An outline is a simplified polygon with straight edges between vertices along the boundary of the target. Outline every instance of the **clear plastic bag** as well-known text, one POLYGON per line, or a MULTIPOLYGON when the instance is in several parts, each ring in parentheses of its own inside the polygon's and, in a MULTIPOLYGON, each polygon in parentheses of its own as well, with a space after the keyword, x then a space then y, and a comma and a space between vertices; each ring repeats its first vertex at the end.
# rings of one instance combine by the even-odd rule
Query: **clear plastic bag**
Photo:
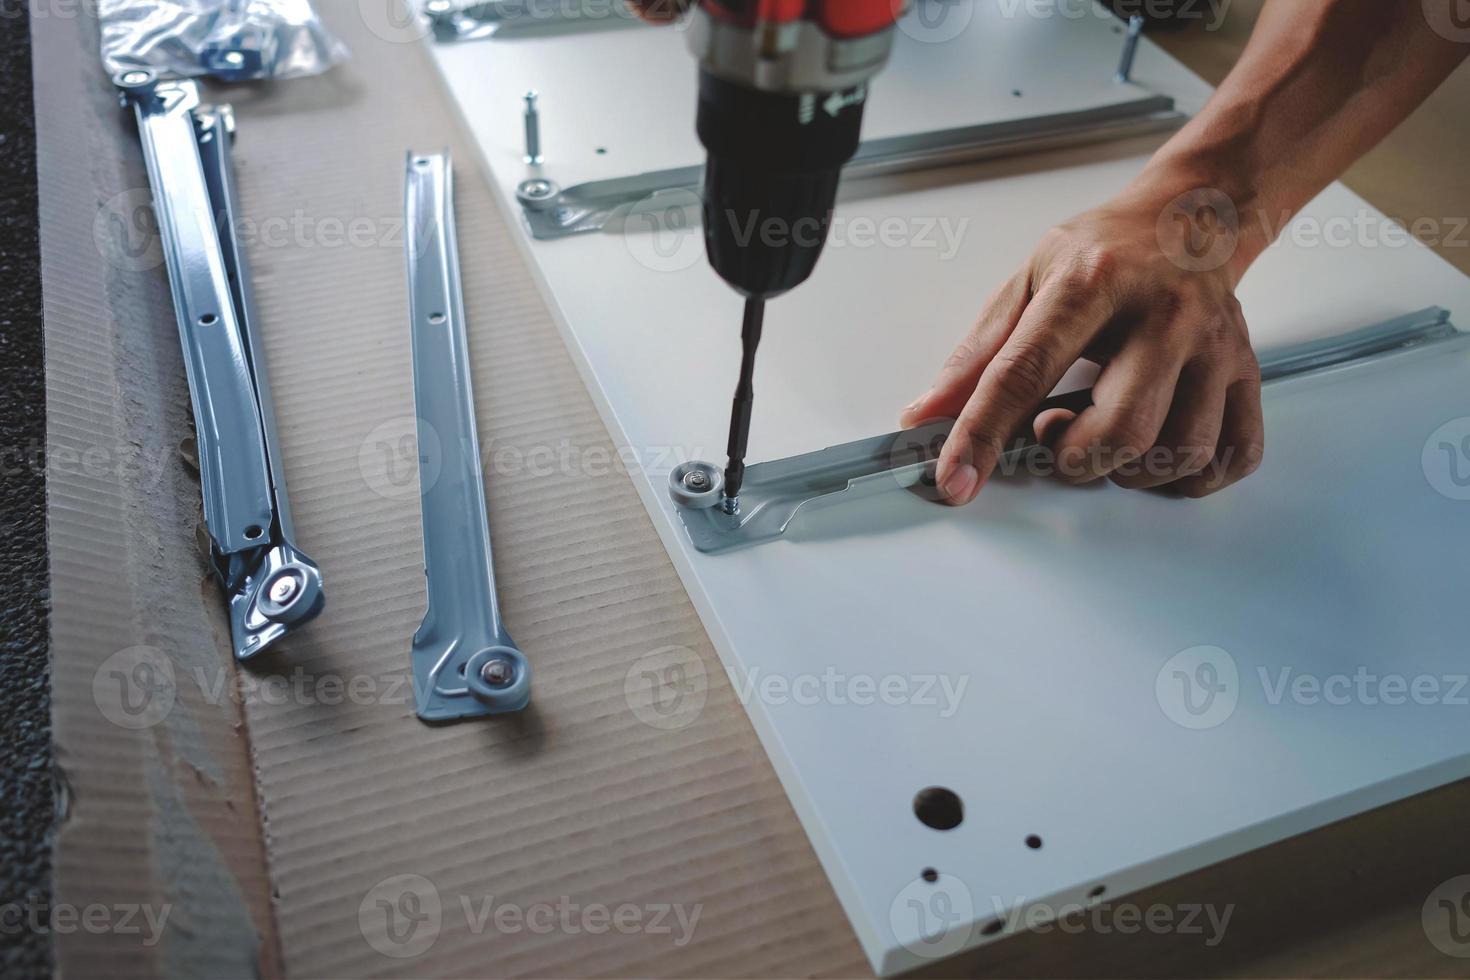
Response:
POLYGON ((162 76, 212 76, 229 80, 296 77, 324 72, 348 56, 347 48, 322 25, 308 0, 97 0, 100 24, 102 60, 110 75, 132 68, 151 68, 162 76))

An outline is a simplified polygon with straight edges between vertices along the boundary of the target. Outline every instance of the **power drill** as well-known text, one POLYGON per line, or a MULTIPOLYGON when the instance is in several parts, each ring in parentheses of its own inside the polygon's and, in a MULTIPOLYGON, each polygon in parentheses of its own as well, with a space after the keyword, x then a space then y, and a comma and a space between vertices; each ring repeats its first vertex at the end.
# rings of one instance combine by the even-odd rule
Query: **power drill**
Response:
POLYGON ((702 213, 707 256, 715 271, 746 299, 742 328, 742 363, 733 405, 721 507, 728 514, 738 513, 753 400, 754 357, 761 335, 765 302, 808 279, 827 240, 840 172, 857 151, 868 82, 886 63, 893 43, 894 26, 906 0, 700 0, 690 14, 689 43, 699 62, 698 134, 708 154, 704 178, 702 213))

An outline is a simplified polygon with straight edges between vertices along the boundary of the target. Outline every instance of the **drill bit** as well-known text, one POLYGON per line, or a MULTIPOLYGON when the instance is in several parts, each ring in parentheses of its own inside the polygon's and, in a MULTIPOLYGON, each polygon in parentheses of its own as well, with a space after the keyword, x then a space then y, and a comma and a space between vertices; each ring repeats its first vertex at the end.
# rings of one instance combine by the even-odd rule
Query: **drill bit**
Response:
POLYGON ((751 297, 746 300, 741 335, 743 352, 739 380, 734 396, 727 452, 728 460, 724 481, 722 509, 728 514, 736 514, 739 508, 738 497, 745 471, 744 458, 746 454, 753 401, 753 374, 756 350, 761 336, 765 303, 763 298, 751 297))

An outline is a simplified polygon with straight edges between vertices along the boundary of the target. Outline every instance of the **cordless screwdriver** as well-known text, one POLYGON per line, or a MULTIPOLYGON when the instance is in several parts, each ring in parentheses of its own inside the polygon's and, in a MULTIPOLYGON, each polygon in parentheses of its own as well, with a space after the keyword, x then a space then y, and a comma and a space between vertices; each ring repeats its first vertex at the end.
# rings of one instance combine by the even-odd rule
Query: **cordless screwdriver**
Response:
POLYGON ((696 130, 707 152, 702 201, 702 218, 707 255, 714 270, 746 299, 742 328, 742 362, 732 409, 722 506, 726 513, 738 513, 754 394, 753 375, 766 301, 799 285, 810 276, 827 240, 841 169, 857 151, 868 82, 887 62, 903 0, 700 0, 690 15, 688 41, 700 64, 696 130))

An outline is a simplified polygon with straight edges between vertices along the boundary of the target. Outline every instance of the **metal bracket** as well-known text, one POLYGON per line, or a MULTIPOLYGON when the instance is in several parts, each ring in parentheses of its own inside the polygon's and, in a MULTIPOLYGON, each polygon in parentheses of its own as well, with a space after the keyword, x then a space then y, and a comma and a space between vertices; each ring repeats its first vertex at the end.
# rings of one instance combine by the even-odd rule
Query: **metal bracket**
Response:
POLYGON ((437 43, 450 43, 483 40, 504 36, 571 32, 645 26, 633 11, 632 5, 613 0, 583 5, 575 0, 474 0, 466 4, 458 0, 426 0, 421 7, 437 43))
POLYGON ((134 107, 175 308, 196 426, 204 516, 211 539, 212 564, 228 595, 234 652, 239 660, 252 658, 291 627, 315 617, 325 605, 321 572, 314 562, 296 548, 262 345, 256 330, 249 273, 236 234, 237 203, 230 152, 234 127, 230 108, 201 106, 197 84, 191 81, 160 81, 151 70, 129 69, 114 77, 124 105, 134 107))
POLYGON ((418 716, 425 721, 441 721, 524 709, 530 698, 530 665, 507 632, 498 607, 470 373, 448 153, 408 153, 405 194, 406 255, 410 303, 410 325, 420 461, 420 486, 429 609, 413 639, 411 656, 418 716))
MULTIPOLYGON (((1126 138, 1175 129, 1187 119, 1168 96, 1148 96, 1128 102, 1083 110, 865 141, 843 171, 845 181, 892 175, 1013 155, 1126 138)), ((697 165, 584 183, 564 188, 545 176, 526 179, 516 189, 527 228, 535 239, 547 240, 600 230, 615 220, 636 212, 697 205, 704 167, 697 165)))
MULTIPOLYGON (((800 511, 847 501, 896 489, 909 489, 935 501, 939 496, 934 480, 934 465, 954 422, 938 421, 920 427, 840 445, 797 456, 751 465, 746 472, 738 513, 731 515, 713 505, 719 498, 720 467, 705 461, 689 461, 675 468, 669 476, 669 491, 696 551, 721 554, 781 538, 800 511)), ((1466 336, 1449 322, 1449 311, 1434 306, 1417 313, 1336 337, 1265 352, 1261 355, 1261 378, 1268 383, 1420 345, 1466 336)), ((1092 403, 1089 389, 1049 399, 1038 411, 1061 407, 1078 411, 1092 403)), ((1023 436, 1003 459, 1011 465, 1036 447, 1033 440, 1023 436)))

